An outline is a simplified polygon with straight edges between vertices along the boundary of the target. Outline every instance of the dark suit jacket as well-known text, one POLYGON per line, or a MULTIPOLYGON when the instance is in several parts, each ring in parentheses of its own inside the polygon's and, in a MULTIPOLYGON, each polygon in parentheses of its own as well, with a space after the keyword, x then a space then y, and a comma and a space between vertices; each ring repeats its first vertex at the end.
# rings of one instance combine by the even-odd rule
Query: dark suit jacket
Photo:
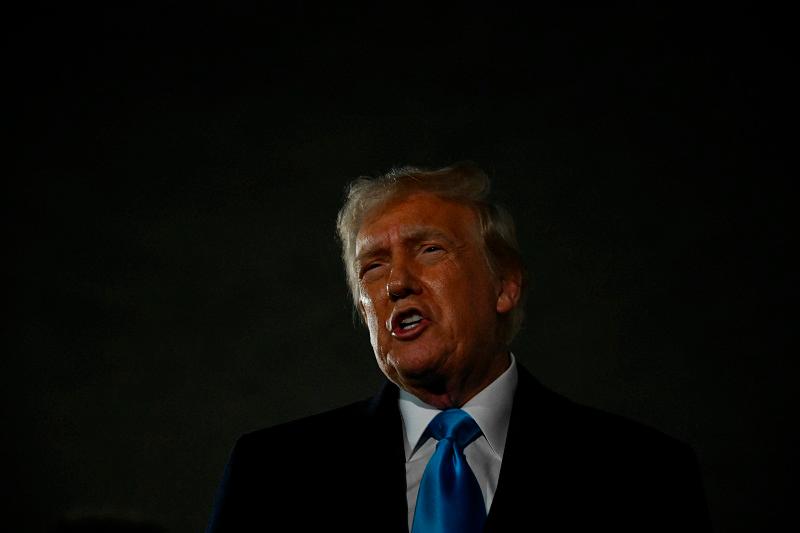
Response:
MULTIPOLYGON (((519 364, 519 379, 498 486, 487 521, 486 531, 580 531, 599 530, 650 532, 654 531, 689 532, 710 530, 700 473, 691 448, 661 433, 629 420, 576 404, 542 386, 519 364)), ((398 389, 388 382, 376 397, 329 412, 244 435, 236 443, 220 486, 209 528, 211 532, 250 531, 321 531, 325 530, 407 532, 407 514, 402 424, 397 402, 398 389)))

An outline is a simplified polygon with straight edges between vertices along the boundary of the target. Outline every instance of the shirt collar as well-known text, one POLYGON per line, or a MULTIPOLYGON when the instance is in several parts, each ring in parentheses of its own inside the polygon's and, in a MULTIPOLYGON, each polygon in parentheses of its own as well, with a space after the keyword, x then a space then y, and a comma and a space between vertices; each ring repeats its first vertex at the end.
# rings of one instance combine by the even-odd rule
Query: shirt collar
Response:
MULTIPOLYGON (((518 374, 514 354, 510 353, 511 362, 509 368, 460 408, 469 414, 477 423, 495 454, 502 460, 506 441, 514 392, 517 384, 518 374)), ((406 460, 408 461, 423 443, 419 441, 428 425, 440 410, 422 401, 401 388, 399 398, 399 407, 402 417, 405 436, 404 445, 406 460)))

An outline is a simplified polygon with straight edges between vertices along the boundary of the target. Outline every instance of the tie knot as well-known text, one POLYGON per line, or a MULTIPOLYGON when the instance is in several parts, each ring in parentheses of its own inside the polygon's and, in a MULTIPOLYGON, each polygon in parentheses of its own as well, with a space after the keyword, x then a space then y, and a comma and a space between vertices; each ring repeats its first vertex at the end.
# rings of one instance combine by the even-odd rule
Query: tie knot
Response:
POLYGON ((462 450, 482 433, 480 428, 472 417, 467 413, 460 409, 449 409, 439 413, 428 425, 428 431, 431 436, 440 441, 444 439, 450 439, 457 447, 462 450))

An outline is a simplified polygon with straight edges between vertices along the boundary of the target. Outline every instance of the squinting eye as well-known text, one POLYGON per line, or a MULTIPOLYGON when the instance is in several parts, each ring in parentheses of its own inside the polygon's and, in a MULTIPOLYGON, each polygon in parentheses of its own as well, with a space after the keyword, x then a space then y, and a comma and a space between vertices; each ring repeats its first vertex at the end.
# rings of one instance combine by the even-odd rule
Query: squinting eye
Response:
POLYGON ((368 272, 375 269, 376 268, 380 267, 382 265, 379 263, 374 263, 366 266, 361 270, 360 275, 363 276, 368 272))
POLYGON ((432 245, 431 246, 427 246, 424 250, 424 252, 428 253, 430 252, 434 252, 442 250, 443 249, 438 246, 432 245))

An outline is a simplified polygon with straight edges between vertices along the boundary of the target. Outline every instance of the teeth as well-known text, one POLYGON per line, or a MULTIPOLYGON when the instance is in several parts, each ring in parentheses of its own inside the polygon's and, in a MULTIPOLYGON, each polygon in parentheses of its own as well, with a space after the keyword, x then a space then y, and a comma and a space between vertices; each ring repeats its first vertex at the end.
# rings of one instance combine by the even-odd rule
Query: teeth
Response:
POLYGON ((422 320, 422 316, 418 314, 414 314, 402 320, 401 323, 403 326, 418 322, 422 320))

